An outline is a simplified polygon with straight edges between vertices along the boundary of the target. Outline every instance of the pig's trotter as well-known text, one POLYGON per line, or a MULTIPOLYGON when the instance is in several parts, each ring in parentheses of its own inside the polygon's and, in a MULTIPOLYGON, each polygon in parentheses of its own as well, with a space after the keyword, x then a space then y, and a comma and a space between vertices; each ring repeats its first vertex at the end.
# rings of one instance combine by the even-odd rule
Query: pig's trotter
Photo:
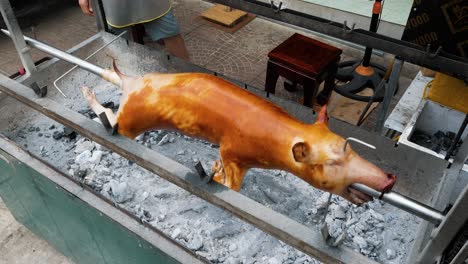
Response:
POLYGON ((224 160, 224 170, 226 181, 226 186, 234 190, 235 191, 240 191, 243 179, 244 176, 247 170, 247 169, 234 162, 224 160))
POLYGON ((225 183, 225 176, 222 163, 221 160, 215 160, 213 164, 211 169, 211 173, 215 176, 213 176, 213 180, 219 183, 224 185, 225 183))
POLYGON ((94 91, 92 91, 87 87, 81 87, 81 91, 88 104, 93 111, 101 120, 101 121, 106 128, 112 128, 113 130, 112 134, 115 134, 115 129, 117 129, 117 118, 116 116, 111 109, 103 107, 97 100, 94 91))
POLYGON ((214 173, 213 180, 219 183, 224 185, 232 190, 239 191, 241 187, 243 178, 247 169, 240 166, 234 162, 229 159, 224 158, 222 161, 220 160, 215 161, 212 167, 212 173, 214 173))

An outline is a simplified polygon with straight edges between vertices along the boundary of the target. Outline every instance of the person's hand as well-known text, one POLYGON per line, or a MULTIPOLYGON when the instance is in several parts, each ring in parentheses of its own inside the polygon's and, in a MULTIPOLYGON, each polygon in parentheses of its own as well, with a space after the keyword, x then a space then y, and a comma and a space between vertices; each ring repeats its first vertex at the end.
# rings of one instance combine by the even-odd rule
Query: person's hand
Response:
POLYGON ((78 1, 81 9, 83 13, 87 15, 92 16, 94 15, 90 0, 80 0, 78 1))

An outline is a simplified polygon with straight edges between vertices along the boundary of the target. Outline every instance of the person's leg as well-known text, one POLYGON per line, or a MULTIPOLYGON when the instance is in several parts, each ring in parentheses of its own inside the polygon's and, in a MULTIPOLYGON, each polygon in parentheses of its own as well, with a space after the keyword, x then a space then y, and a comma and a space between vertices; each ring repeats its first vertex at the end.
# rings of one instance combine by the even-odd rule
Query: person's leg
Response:
POLYGON ((175 56, 183 59, 188 61, 189 60, 189 56, 184 40, 180 34, 177 35, 172 37, 163 38, 165 46, 169 53, 175 56))
POLYGON ((171 9, 167 14, 157 19, 150 22, 144 24, 147 35, 154 41, 162 40, 164 41, 164 45, 169 53, 182 59, 189 60, 189 55, 183 39, 180 33, 180 29, 171 9))

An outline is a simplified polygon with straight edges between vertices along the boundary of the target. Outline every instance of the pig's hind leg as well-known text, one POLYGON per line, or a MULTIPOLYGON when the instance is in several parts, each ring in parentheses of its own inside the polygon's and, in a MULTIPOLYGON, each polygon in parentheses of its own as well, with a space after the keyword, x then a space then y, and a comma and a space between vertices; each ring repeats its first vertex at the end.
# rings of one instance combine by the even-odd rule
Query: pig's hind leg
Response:
POLYGON ((81 87, 81 91, 88 104, 93 111, 97 116, 100 116, 103 112, 106 116, 110 126, 114 128, 117 123, 117 118, 116 116, 111 109, 103 107, 97 100, 94 91, 92 91, 87 87, 81 87))

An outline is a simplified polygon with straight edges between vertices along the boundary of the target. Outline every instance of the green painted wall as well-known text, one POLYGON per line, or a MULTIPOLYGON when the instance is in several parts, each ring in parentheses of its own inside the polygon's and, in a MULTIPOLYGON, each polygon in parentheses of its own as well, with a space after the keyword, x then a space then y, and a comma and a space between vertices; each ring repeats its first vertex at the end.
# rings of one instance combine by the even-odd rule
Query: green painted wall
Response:
POLYGON ((178 262, 111 219, 54 183, 42 175, 0 149, 0 195, 15 218, 38 236, 45 240, 63 254, 76 263, 110 263, 114 264, 121 263, 176 263, 178 262))

